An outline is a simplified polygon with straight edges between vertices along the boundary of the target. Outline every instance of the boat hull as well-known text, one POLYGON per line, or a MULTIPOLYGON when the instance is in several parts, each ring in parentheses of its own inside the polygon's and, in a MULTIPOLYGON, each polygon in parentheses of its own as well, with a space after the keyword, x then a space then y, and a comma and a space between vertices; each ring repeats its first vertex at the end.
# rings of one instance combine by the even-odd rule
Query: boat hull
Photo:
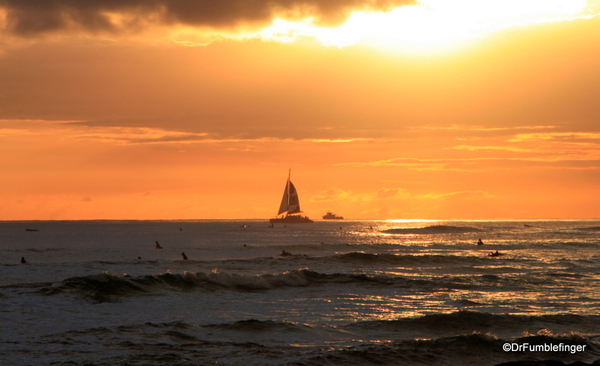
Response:
POLYGON ((286 216, 288 217, 270 219, 270 223, 275 224, 292 224, 309 223, 313 223, 313 220, 311 220, 307 217, 303 216, 286 216))
POLYGON ((339 216, 331 212, 327 212, 327 214, 322 217, 325 220, 343 220, 344 218, 345 217, 339 216))

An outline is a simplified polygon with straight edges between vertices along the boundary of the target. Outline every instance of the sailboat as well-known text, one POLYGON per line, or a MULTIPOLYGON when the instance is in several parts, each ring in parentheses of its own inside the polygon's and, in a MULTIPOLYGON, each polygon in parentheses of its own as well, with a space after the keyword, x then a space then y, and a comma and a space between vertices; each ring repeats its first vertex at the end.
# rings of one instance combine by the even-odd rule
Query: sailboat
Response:
POLYGON ((298 193, 291 181, 291 169, 290 169, 287 182, 285 188, 279 210, 277 215, 282 215, 282 217, 280 218, 269 219, 271 224, 279 223, 283 224, 292 223, 314 223, 307 216, 297 215, 302 212, 300 208, 298 193), (285 217, 281 214, 285 213, 285 217))

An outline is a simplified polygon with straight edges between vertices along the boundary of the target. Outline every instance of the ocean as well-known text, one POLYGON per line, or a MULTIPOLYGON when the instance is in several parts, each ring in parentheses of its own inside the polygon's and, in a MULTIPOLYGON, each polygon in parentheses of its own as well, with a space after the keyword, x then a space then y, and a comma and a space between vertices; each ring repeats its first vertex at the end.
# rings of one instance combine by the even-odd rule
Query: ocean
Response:
POLYGON ((200 220, 188 221, 0 221, 0 365, 471 365, 484 366, 519 360, 552 360, 590 363, 600 358, 600 221, 585 220, 473 221, 317 221, 311 224, 270 225, 266 220, 200 220))

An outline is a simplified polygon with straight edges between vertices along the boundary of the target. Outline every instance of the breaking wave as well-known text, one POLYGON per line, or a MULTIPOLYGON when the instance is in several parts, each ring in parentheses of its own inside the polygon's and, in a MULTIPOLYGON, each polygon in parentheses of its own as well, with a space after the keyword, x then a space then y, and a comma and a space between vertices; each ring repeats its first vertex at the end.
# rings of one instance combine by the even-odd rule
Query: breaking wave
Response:
POLYGON ((207 273, 186 271, 180 274, 165 273, 157 275, 149 275, 136 277, 124 276, 119 276, 107 273, 68 278, 62 281, 60 285, 47 286, 38 290, 45 295, 53 295, 65 292, 72 292, 92 302, 115 302, 124 297, 145 295, 162 291, 178 291, 182 292, 199 290, 212 291, 225 289, 240 291, 264 291, 280 288, 331 285, 391 286, 396 288, 413 289, 419 291, 429 291, 436 288, 463 289, 469 289, 479 285, 490 286, 514 285, 510 280, 495 276, 491 281, 486 275, 471 278, 457 277, 447 277, 427 279, 415 279, 398 276, 336 273, 322 273, 304 269, 300 269, 277 274, 245 275, 227 273, 211 272, 207 273))

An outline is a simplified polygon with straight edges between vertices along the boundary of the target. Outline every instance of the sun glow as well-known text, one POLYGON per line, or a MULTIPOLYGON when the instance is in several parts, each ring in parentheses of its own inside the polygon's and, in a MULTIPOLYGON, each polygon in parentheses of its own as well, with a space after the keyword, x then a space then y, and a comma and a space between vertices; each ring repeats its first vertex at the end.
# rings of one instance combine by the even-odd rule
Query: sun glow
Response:
POLYGON ((482 37, 489 33, 508 28, 530 24, 552 22, 592 16, 584 13, 588 6, 587 0, 495 0, 491 1, 467 0, 448 1, 444 0, 421 0, 418 5, 398 7, 388 12, 353 12, 345 23, 335 28, 320 27, 314 24, 314 19, 310 18, 299 21, 276 19, 271 26, 254 35, 266 40, 272 40, 282 42, 292 42, 302 38, 313 38, 328 46, 344 47, 360 42, 381 46, 405 49, 430 51, 454 47, 468 40, 482 37))

